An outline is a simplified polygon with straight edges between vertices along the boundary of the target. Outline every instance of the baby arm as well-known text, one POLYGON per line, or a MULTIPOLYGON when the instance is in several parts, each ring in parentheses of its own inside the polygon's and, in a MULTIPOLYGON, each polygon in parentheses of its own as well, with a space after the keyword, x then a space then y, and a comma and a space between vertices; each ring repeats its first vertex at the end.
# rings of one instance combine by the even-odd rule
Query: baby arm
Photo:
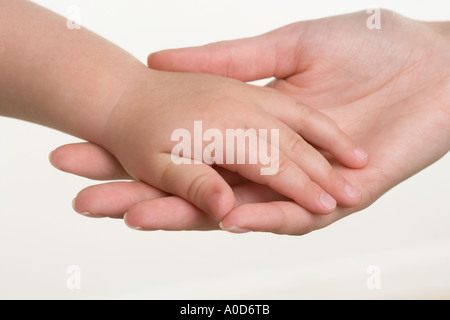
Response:
MULTIPOLYGON (((272 175, 260 175, 261 165, 220 163, 220 165, 258 183, 265 184, 315 213, 330 213, 336 205, 335 199, 344 205, 353 205, 358 202, 359 194, 329 164, 324 157, 302 138, 299 133, 316 145, 331 152, 341 162, 351 167, 363 167, 368 159, 358 159, 353 151, 357 149, 353 142, 328 118, 308 107, 298 105, 293 99, 270 90, 253 87, 240 82, 215 76, 169 73, 150 70, 126 52, 85 29, 69 30, 64 19, 30 2, 18 0, 2 0, 0 4, 0 28, 3 34, 0 44, 0 99, 0 114, 48 126, 103 146, 115 156, 130 175, 162 190, 182 197, 220 220, 236 204, 232 190, 219 174, 205 163, 195 164, 175 164, 172 155, 174 144, 170 137, 176 129, 185 128, 194 135, 192 126, 199 120, 203 121, 204 129, 215 129, 224 133, 229 129, 262 129, 279 130, 279 143, 267 147, 278 152, 278 170, 272 175)), ((202 143, 200 148, 202 156, 205 147, 202 143)), ((199 158, 194 154, 186 158, 199 158)))

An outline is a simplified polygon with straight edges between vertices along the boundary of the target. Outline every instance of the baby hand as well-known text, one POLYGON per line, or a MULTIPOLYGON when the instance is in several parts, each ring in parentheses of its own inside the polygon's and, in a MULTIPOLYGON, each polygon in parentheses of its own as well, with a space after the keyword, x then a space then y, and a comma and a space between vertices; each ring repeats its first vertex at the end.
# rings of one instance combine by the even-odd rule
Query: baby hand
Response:
POLYGON ((232 189, 210 164, 216 165, 237 173, 257 183, 267 185, 281 194, 295 201, 309 211, 320 214, 333 212, 337 202, 343 206, 354 206, 360 202, 360 192, 332 167, 324 156, 310 144, 327 151, 343 164, 353 168, 361 168, 367 164, 367 156, 331 119, 314 109, 297 103, 293 98, 270 89, 253 86, 234 80, 206 74, 171 73, 147 70, 135 78, 132 84, 126 88, 107 120, 104 132, 104 147, 114 154, 130 175, 161 190, 182 197, 220 221, 236 205, 232 189), (235 140, 235 135, 245 138, 244 150, 235 140))

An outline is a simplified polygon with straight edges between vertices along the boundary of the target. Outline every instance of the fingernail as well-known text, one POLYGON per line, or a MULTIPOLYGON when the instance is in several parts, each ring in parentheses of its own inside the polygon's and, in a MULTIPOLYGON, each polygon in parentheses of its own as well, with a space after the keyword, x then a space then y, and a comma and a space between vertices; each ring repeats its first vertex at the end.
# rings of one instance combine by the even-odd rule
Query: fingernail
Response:
POLYGON ((348 183, 347 183, 344 188, 347 195, 351 198, 356 198, 360 196, 361 194, 360 190, 352 185, 348 183))
POLYGON ((107 216, 98 214, 93 214, 86 212, 76 212, 86 217, 93 218, 104 218, 107 216))
POLYGON ((128 227, 134 230, 142 231, 145 229, 143 227, 137 226, 133 226, 127 225, 128 227))
POLYGON ((360 159, 363 160, 367 158, 368 156, 368 154, 362 149, 358 147, 357 146, 354 150, 354 154, 360 159))
POLYGON ((140 231, 144 230, 144 228, 140 226, 134 226, 130 224, 127 220, 127 213, 129 212, 126 212, 123 217, 123 221, 124 220, 126 226, 132 229, 140 231))
POLYGON ((325 192, 324 191, 320 197, 320 201, 325 208, 330 210, 335 208, 337 204, 335 199, 325 192))
POLYGON ((76 197, 72 202, 72 206, 73 210, 79 214, 80 214, 87 217, 94 218, 102 218, 106 217, 106 216, 99 214, 94 214, 87 212, 81 212, 77 211, 76 206, 76 197))
POLYGON ((252 231, 252 230, 245 228, 241 228, 236 226, 226 227, 223 226, 222 222, 220 222, 219 225, 222 230, 228 231, 234 233, 247 233, 252 231))

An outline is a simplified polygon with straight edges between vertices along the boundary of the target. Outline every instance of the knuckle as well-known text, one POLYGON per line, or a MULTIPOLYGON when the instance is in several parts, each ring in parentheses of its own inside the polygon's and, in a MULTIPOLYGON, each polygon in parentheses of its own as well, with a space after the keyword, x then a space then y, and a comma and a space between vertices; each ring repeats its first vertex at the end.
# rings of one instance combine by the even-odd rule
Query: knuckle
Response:
POLYGON ((211 174, 207 173, 201 173, 194 178, 189 185, 187 192, 187 198, 197 204, 199 200, 203 198, 205 194, 204 193, 208 191, 210 188, 208 188, 209 182, 211 179, 211 174))
POLYGON ((298 135, 292 135, 289 142, 288 143, 289 149, 292 155, 296 158, 307 150, 308 146, 303 138, 302 138, 298 135))
POLYGON ((295 115, 296 119, 296 121, 300 124, 304 124, 304 125, 308 124, 308 119, 310 119, 312 112, 313 111, 309 108, 305 106, 302 106, 297 104, 295 109, 296 111, 295 115))
POLYGON ((277 172, 272 177, 279 178, 285 175, 289 170, 292 164, 292 163, 289 158, 287 158, 284 154, 280 154, 278 162, 278 168, 277 172))

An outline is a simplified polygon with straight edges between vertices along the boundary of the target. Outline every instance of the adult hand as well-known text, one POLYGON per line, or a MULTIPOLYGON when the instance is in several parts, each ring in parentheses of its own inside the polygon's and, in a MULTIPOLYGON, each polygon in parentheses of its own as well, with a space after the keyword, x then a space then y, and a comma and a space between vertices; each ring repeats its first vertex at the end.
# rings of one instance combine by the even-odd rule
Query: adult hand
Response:
MULTIPOLYGON (((349 214, 365 208, 394 186, 431 164, 450 150, 450 45, 447 24, 414 21, 383 9, 381 13, 381 30, 371 30, 366 27, 367 14, 363 12, 311 21, 296 23, 257 37, 217 43, 201 47, 163 51, 149 56, 149 67, 160 70, 210 73, 250 81, 272 77, 277 78, 268 85, 275 90, 294 96, 300 103, 319 109, 337 122, 343 130, 370 154, 369 164, 363 170, 348 169, 333 161, 334 166, 351 182, 362 190, 363 202, 355 208, 337 208, 332 214, 325 216, 313 215, 291 201, 281 199, 272 191, 249 183, 233 185, 240 204, 222 221, 222 227, 234 231, 265 231, 283 234, 303 234, 325 226, 349 214)), ((91 187, 81 192, 76 203, 77 210, 93 212, 92 206, 101 204, 107 197, 125 192, 134 194, 123 201, 116 197, 116 211, 128 211, 126 222, 131 226, 138 226, 144 229, 213 229, 218 227, 194 207, 186 205, 181 199, 170 196, 131 191, 130 185, 155 190, 138 182, 91 187)), ((81 167, 91 165, 92 171, 96 168, 86 161, 78 163, 79 168, 70 167, 63 161, 54 160, 56 156, 63 158, 68 157, 75 148, 81 158, 87 144, 60 148, 51 160, 66 171, 78 174, 81 167)), ((114 159, 97 157, 96 162, 111 165, 114 159)), ((104 178, 120 171, 118 163, 104 178)), ((296 115, 284 120, 288 124, 295 122, 296 115)), ((105 206, 95 212, 109 214, 105 206)))

